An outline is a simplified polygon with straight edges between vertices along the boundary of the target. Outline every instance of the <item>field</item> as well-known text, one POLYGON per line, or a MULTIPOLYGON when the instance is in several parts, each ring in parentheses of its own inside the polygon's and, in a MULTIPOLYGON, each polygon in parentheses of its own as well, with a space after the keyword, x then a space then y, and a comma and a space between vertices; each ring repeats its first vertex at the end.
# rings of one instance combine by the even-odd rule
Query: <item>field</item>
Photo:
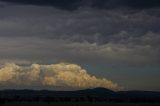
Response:
POLYGON ((0 105, 1 106, 160 106, 160 103, 76 103, 78 102, 74 103, 57 103, 49 102, 51 103, 41 102, 12 102, 10 103, 5 103, 0 105))

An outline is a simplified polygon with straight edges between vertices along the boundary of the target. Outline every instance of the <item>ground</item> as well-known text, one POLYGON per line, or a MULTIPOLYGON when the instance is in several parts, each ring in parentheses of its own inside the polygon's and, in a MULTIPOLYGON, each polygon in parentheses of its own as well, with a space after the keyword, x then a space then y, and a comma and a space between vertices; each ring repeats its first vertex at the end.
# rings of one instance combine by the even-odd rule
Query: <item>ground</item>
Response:
POLYGON ((49 102, 51 103, 41 102, 8 102, 0 105, 1 106, 160 106, 160 103, 55 103, 49 102))

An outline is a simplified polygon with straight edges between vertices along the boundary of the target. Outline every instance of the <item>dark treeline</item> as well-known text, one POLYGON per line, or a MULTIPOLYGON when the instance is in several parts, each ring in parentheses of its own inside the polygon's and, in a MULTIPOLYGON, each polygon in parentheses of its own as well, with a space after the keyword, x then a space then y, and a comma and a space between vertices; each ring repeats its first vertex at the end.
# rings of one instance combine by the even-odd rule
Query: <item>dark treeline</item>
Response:
POLYGON ((110 90, 102 88, 94 88, 96 89, 91 89, 75 91, 51 91, 43 90, 39 91, 29 90, 6 90, 0 91, 0 103, 9 102, 24 102, 22 101, 31 102, 135 102, 159 102, 160 100, 160 92, 139 91, 128 91, 114 92, 110 90))

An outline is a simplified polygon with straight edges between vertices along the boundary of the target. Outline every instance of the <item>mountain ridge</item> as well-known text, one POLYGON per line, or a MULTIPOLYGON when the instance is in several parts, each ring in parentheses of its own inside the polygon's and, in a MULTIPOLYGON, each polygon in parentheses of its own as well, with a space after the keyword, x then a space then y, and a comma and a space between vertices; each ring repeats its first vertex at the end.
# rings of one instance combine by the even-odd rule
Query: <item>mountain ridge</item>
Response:
POLYGON ((102 102, 159 102, 160 100, 160 92, 154 91, 117 91, 117 92, 104 88, 95 88, 91 89, 87 89, 74 91, 60 91, 42 90, 29 90, 31 89, 17 90, 13 89, 7 90, 0 90, 0 101, 4 100, 11 101, 40 101, 38 100, 45 101, 80 101, 84 102, 89 101, 102 102))

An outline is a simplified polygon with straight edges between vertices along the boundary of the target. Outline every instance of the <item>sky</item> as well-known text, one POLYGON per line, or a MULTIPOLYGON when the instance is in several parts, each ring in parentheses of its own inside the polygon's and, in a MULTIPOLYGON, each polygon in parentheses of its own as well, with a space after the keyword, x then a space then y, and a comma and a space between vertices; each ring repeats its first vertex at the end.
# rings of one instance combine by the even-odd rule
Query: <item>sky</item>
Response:
POLYGON ((69 89, 81 89, 98 87, 102 87, 114 90, 151 90, 160 91, 160 29, 160 0, 0 0, 0 89, 26 88, 33 89, 60 89, 64 90, 69 89))

